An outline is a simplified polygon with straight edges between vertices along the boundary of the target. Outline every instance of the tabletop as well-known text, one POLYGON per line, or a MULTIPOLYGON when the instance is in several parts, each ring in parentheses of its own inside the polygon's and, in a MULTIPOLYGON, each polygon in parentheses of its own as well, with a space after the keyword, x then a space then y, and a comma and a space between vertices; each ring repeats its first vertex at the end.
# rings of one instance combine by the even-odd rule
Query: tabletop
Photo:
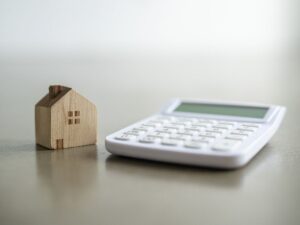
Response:
POLYGON ((299 61, 265 60, 261 59, 209 60, 196 56, 190 58, 170 59, 119 57, 112 57, 61 59, 38 59, 4 60, 0 61, 1 86, 0 91, 0 185, 0 225, 34 225, 55 224, 59 225, 104 224, 223 224, 299 224, 300 191, 300 148, 299 135, 300 91, 299 61), (284 105, 287 109, 287 114, 280 128, 272 139, 254 159, 243 168, 235 170, 220 170, 163 163, 114 156, 107 152, 104 145, 105 136, 117 130, 157 112, 164 103, 173 97, 194 98, 256 102, 284 105), (72 87, 95 103, 99 112, 99 131, 98 144, 89 146, 53 151, 35 145, 34 134, 34 105, 47 91, 48 85, 58 83, 72 87))

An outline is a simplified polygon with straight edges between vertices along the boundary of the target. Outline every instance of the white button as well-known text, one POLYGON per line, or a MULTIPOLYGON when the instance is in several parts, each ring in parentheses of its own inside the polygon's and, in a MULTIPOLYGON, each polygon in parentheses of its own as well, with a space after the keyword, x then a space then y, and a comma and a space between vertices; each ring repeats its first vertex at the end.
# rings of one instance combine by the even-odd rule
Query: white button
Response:
POLYGON ((170 137, 170 139, 182 140, 186 140, 191 138, 191 136, 190 135, 180 134, 172 134, 170 137))
POLYGON ((133 128, 132 131, 137 132, 144 133, 148 131, 148 129, 137 128, 133 128))
POLYGON ((222 151, 231 151, 236 149, 241 143, 240 141, 232 140, 222 140, 218 142, 217 142, 212 146, 213 150, 222 151))
POLYGON ((229 135, 228 135, 224 138, 227 139, 236 140, 240 140, 241 141, 245 139, 247 137, 244 135, 237 135, 231 134, 229 135))
POLYGON ((156 128, 161 126, 161 124, 155 123, 145 123, 143 124, 142 125, 142 126, 147 127, 149 127, 156 128))
POLYGON ((168 134, 176 133, 177 131, 177 129, 165 128, 160 128, 155 131, 170 133, 168 134))
POLYGON ((189 131, 183 130, 185 131, 181 131, 177 132, 177 134, 182 135, 192 136, 196 133, 195 132, 189 131))
POLYGON ((210 132, 202 131, 204 132, 199 132, 198 135, 200 137, 210 137, 215 138, 221 135, 219 134, 221 133, 210 132))
POLYGON ((199 137, 191 139, 196 142, 198 142, 207 143, 207 144, 212 142, 216 139, 213 137, 199 137))
POLYGON ((202 129, 196 128, 185 128, 184 131, 189 132, 195 132, 193 133, 197 132, 195 133, 200 132, 202 131, 202 129))
POLYGON ((232 127, 236 125, 237 124, 233 122, 223 121, 219 121, 218 125, 223 125, 232 127))
POLYGON ((135 131, 127 131, 129 132, 124 132, 125 135, 131 135, 136 136, 136 137, 140 135, 140 133, 135 131))
POLYGON ((172 126, 177 126, 182 127, 182 128, 191 124, 190 122, 173 122, 169 124, 172 126))
POLYGON ((231 126, 223 125, 215 125, 213 126, 211 127, 213 128, 220 129, 223 130, 221 129, 226 130, 227 130, 231 128, 231 126))
POLYGON ((136 135, 132 135, 122 134, 124 135, 116 136, 115 139, 124 141, 133 140, 137 138, 137 136, 136 135))
POLYGON ((197 123, 193 123, 192 126, 202 128, 206 128, 212 125, 209 123, 200 122, 200 124, 198 121, 197 123))
POLYGON ((225 130, 221 129, 214 128, 210 129, 207 129, 204 131, 216 134, 223 134, 225 130))
POLYGON ((258 128, 262 125, 261 124, 249 123, 244 123, 240 125, 242 126, 249 127, 258 128))
POLYGON ((168 132, 154 131, 152 132, 150 132, 149 135, 154 135, 164 137, 168 137, 170 134, 168 132))
POLYGON ((236 129, 237 130, 246 131, 251 132, 255 132, 257 128, 248 127, 242 126, 236 129))
POLYGON ((231 134, 235 135, 239 135, 248 136, 254 132, 243 131, 241 130, 234 130, 236 131, 232 131, 231 134))
POLYGON ((181 143, 181 141, 179 141, 172 139, 174 140, 170 139, 164 139, 166 140, 162 140, 161 143, 162 145, 175 146, 181 143))
POLYGON ((166 125, 164 126, 163 127, 163 128, 172 129, 178 130, 182 128, 184 126, 178 126, 170 125, 166 125))
POLYGON ((224 130, 214 129, 207 129, 206 128, 205 133, 213 135, 218 136, 224 133, 224 130))
POLYGON ((163 136, 155 135, 148 135, 145 137, 149 138, 158 139, 163 139, 164 137, 163 136))
POLYGON ((156 143, 154 142, 158 139, 157 138, 149 137, 145 137, 140 139, 139 138, 139 142, 144 143, 156 143))
POLYGON ((191 142, 185 142, 184 145, 186 148, 199 149, 200 149, 204 146, 205 146, 203 143, 190 141, 191 142))
POLYGON ((135 129, 140 129, 148 131, 154 130, 155 128, 154 127, 144 126, 140 126, 135 129))

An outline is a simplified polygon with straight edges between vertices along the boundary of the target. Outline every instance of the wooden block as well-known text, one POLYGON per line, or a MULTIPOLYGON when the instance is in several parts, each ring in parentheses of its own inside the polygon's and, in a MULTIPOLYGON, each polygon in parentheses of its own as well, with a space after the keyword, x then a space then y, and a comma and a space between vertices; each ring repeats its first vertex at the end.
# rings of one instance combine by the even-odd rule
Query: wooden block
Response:
POLYGON ((95 105, 85 98, 70 88, 58 85, 49 87, 49 93, 36 104, 35 109, 36 137, 36 143, 51 149, 60 149, 85 145, 96 144, 97 140, 97 110, 95 105))

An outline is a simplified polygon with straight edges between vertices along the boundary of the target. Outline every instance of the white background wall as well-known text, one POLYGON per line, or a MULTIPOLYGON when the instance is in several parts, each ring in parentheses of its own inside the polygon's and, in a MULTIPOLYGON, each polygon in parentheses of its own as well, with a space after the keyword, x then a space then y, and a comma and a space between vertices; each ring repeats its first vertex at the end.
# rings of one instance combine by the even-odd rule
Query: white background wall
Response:
POLYGON ((272 53, 284 50, 295 41, 298 27, 296 8, 298 4, 296 0, 157 0, 148 1, 144 0, 53 0, 49 1, 27 0, 0 0, 0 56, 22 56, 46 54, 76 54, 87 53, 97 54, 102 52, 117 51, 133 52, 137 51, 145 53, 158 52, 162 53, 187 52, 195 52, 219 54, 242 53, 272 53))
POLYGON ((286 96, 287 90, 293 90, 296 97, 299 90, 296 77, 300 74, 300 63, 296 62, 296 67, 284 64, 287 52, 296 49, 299 39, 299 0, 115 0, 0 0, 0 138, 17 138, 34 139, 34 104, 46 93, 49 84, 62 84, 73 88, 97 104, 99 111, 101 136, 153 113, 170 98, 177 97, 263 102, 285 105, 284 98, 294 102, 295 96, 286 96), (115 117, 123 122, 115 123, 115 117))

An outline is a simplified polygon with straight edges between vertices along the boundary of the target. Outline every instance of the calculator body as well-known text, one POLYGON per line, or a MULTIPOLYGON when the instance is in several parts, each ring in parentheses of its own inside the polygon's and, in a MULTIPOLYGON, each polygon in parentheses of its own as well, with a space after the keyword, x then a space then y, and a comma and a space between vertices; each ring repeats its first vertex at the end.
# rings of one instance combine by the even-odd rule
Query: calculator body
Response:
POLYGON ((272 105, 255 104, 235 102, 226 102, 203 100, 190 100, 174 99, 167 104, 161 111, 161 112, 118 131, 106 137, 105 144, 108 151, 113 154, 124 156, 158 161, 183 164, 197 166, 232 169, 241 167, 248 163, 269 141, 279 127, 285 114, 285 107, 272 105))

